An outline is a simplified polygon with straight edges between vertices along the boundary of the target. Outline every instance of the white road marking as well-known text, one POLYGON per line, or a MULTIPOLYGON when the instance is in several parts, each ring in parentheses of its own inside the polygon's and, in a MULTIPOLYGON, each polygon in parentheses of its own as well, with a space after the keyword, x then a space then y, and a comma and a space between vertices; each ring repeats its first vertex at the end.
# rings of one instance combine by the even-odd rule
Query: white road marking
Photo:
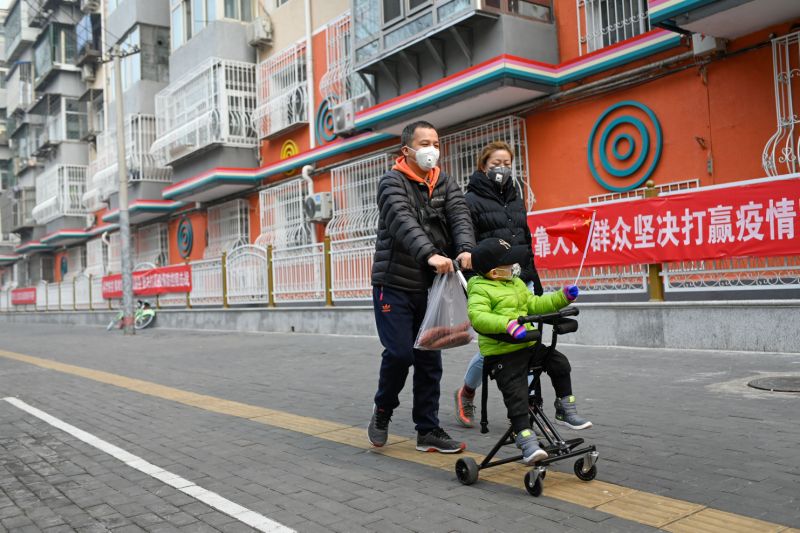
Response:
POLYGON ((243 523, 260 531, 274 533, 296 533, 294 530, 225 498, 218 494, 205 489, 182 477, 161 468, 108 442, 48 414, 16 398, 6 396, 5 401, 51 425, 96 448, 116 458, 128 466, 159 480, 243 523))

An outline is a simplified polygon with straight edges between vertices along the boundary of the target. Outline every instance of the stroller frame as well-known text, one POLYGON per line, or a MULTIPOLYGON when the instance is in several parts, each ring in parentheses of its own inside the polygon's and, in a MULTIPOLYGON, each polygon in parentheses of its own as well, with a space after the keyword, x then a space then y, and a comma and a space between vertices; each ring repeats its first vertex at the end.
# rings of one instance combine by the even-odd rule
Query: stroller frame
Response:
MULTIPOLYGON (((525 488, 533 497, 541 496, 548 465, 577 456, 573 469, 576 476, 583 481, 591 481, 596 477, 599 454, 594 444, 581 447, 585 442, 584 438, 563 439, 542 408, 543 402, 541 391, 541 374, 544 368, 540 364, 529 369, 532 380, 529 385, 529 409, 531 426, 537 429, 544 437, 539 439, 540 445, 548 454, 548 458, 534 464, 524 477, 525 488)), ((477 481, 480 470, 522 460, 524 455, 520 454, 500 459, 494 459, 503 446, 515 446, 513 431, 510 426, 479 465, 472 457, 461 458, 456 462, 455 473, 461 484, 470 485, 477 481)), ((555 349, 558 336, 576 331, 578 327, 578 321, 566 317, 578 315, 579 311, 576 307, 568 307, 556 313, 518 317, 518 323, 537 323, 536 340, 540 340, 543 324, 552 325, 553 331, 550 345, 546 346, 539 342, 533 349, 546 351, 541 361, 545 361, 555 349)), ((485 365, 482 380, 481 433, 488 433, 487 408, 489 372, 485 365)))

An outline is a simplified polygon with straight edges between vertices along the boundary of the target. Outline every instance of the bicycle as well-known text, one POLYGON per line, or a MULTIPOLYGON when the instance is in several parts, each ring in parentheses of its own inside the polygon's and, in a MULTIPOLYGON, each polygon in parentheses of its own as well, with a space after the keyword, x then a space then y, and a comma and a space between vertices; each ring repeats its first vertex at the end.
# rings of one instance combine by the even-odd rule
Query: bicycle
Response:
MULTIPOLYGON (((134 316, 134 329, 139 330, 144 329, 152 325, 156 316, 156 311, 151 307, 149 303, 141 300, 137 300, 137 307, 134 316)), ((107 331, 114 329, 116 327, 121 328, 124 314, 121 310, 116 317, 108 324, 107 331)))

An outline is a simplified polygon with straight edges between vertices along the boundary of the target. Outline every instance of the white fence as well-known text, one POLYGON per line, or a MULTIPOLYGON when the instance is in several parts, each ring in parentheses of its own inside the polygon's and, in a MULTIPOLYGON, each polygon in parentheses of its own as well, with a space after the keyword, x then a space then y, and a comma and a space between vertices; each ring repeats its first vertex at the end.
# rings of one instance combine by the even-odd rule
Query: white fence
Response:
POLYGON ((91 303, 92 309, 108 309, 108 300, 103 299, 102 288, 102 276, 92 276, 91 281, 91 303))
POLYGON ((325 300, 325 264, 323 243, 307 245, 283 249, 274 250, 272 257, 273 280, 274 286, 273 294, 276 302, 321 302, 325 300))
POLYGON ((746 257, 672 263, 665 264, 662 273, 665 291, 674 292, 784 289, 800 288, 800 256, 788 256, 767 258, 759 257, 746 257))
MULTIPOLYGON (((638 265, 585 267, 581 273, 580 288, 582 294, 633 294, 640 293, 645 295, 648 291, 648 265, 638 265)), ((578 272, 578 268, 567 268, 563 269, 539 269, 538 272, 545 292, 557 290, 574 283, 578 272)))
POLYGON ((333 301, 351 301, 372 300, 371 273, 375 249, 376 236, 364 237, 331 242, 330 260, 331 264, 331 293, 333 301))
POLYGON ((89 277, 83 274, 79 274, 74 280, 75 308, 81 310, 86 310, 91 308, 91 281, 89 277))
POLYGON ((233 249, 226 257, 226 270, 227 298, 229 304, 245 304, 264 303, 269 302, 267 249, 254 245, 246 245, 233 249))
POLYGON ((191 305, 221 305, 223 298, 222 275, 222 258, 195 261, 190 263, 191 271, 192 287, 189 298, 191 305))

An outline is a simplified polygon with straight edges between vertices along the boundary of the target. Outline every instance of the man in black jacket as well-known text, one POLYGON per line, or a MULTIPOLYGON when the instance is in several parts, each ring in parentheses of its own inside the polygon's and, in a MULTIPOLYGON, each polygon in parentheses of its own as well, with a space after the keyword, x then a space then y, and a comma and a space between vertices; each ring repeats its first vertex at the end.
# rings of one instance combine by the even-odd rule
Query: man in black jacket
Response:
POLYGON ((414 366, 412 415, 418 435, 417 450, 460 453, 466 446, 454 440, 439 426, 438 412, 442 366, 441 351, 414 350, 415 340, 427 307, 427 295, 435 274, 453 271, 452 258, 457 258, 465 269, 471 268, 471 250, 474 245, 474 237, 470 213, 458 183, 440 171, 437 165, 439 154, 439 135, 431 124, 420 121, 407 125, 402 132, 401 144, 402 156, 397 159, 394 167, 381 178, 378 187, 379 225, 372 273, 373 301, 378 334, 384 348, 373 415, 368 428, 368 437, 373 446, 382 447, 388 439, 388 426, 393 411, 399 404, 398 396, 404 385, 410 366, 414 366))

